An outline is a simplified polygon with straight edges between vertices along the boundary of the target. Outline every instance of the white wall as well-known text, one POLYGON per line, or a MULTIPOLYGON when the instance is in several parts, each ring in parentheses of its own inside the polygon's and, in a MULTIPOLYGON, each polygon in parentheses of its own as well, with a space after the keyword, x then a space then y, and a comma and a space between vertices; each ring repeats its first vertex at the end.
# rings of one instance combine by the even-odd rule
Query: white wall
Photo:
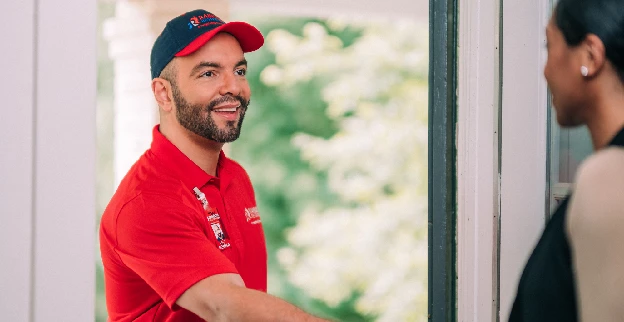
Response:
POLYGON ((30 0, 30 1, 0 1, 0 19, 5 27, 0 29, 0 42, 4 45, 0 56, 0 69, 3 73, 0 89, 0 95, 4 99, 0 121, 0 210, 0 308, 3 321, 92 321, 94 313, 95 205, 95 103, 96 75, 95 62, 96 0, 30 0))
POLYGON ((34 142, 33 133, 34 98, 33 61, 35 25, 32 21, 22 17, 32 17, 34 12, 34 1, 2 1, 0 5, 0 18, 5 26, 21 26, 21 28, 0 28, 0 41, 12 50, 3 50, 1 54, 0 67, 4 77, 0 80, 0 95, 3 99, 0 120, 0 195, 0 256, 2 263, 0 267, 0 312, 8 321, 27 321, 30 313, 31 266, 33 199, 33 146, 34 142))

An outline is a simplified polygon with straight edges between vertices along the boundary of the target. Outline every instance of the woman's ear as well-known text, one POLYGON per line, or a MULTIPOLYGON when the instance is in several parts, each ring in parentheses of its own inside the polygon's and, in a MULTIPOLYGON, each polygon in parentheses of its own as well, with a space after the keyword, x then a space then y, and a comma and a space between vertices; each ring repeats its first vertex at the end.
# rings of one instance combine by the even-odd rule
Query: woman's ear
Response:
POLYGON ((580 46, 582 51, 582 66, 587 67, 587 77, 591 77, 596 75, 604 66, 606 61, 606 57, 605 48, 603 43, 599 37, 594 34, 588 34, 587 36, 580 46))

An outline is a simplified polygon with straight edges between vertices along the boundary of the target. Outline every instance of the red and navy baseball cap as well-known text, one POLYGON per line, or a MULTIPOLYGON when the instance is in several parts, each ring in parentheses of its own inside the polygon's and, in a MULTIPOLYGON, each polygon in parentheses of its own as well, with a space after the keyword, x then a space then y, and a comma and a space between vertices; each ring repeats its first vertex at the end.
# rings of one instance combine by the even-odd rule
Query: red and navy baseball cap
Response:
POLYGON ((264 42, 264 38, 258 29, 248 23, 242 22, 225 22, 215 15, 205 10, 198 9, 188 12, 169 21, 162 32, 156 40, 152 48, 150 60, 152 79, 157 78, 168 63, 176 56, 185 56, 191 54, 200 48, 215 35, 220 32, 227 32, 236 38, 244 52, 251 52, 260 48, 264 42))

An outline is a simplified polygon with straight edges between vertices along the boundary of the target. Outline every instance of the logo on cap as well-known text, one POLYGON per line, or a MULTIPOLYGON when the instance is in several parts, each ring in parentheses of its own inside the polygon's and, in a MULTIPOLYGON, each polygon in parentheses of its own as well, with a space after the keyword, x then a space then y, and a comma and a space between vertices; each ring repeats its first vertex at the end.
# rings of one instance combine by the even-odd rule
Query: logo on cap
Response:
POLYGON ((190 22, 188 24, 189 29, 193 29, 195 27, 197 28, 201 28, 212 25, 220 25, 225 23, 221 19, 214 15, 210 13, 207 13, 202 15, 196 16, 190 18, 190 22))
POLYGON ((193 17, 190 19, 189 28, 190 30, 193 27, 197 27, 199 24, 199 19, 197 17, 193 17))

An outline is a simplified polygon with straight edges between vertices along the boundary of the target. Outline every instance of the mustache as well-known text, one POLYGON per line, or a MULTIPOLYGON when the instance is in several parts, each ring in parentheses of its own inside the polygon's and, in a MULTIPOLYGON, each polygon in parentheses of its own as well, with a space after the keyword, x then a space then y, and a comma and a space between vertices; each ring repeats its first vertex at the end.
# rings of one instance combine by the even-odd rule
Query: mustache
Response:
POLYGON ((250 102, 250 100, 246 100, 246 99, 239 95, 228 95, 221 97, 212 101, 208 104, 207 109, 208 111, 212 111, 216 106, 225 103, 240 103, 241 107, 241 108, 246 109, 250 102))

